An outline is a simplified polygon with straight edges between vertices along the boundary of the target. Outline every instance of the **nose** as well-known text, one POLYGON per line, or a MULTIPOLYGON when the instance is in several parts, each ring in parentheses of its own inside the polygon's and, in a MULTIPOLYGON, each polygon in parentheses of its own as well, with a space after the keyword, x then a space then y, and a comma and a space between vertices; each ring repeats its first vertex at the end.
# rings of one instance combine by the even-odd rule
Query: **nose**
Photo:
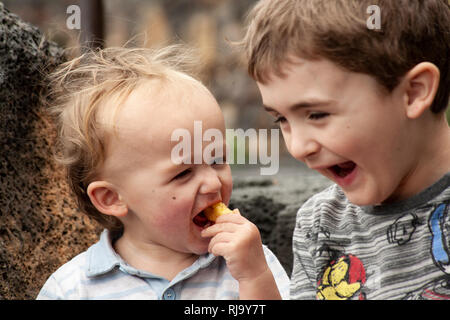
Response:
POLYGON ((290 154, 296 159, 300 161, 305 162, 310 158, 315 155, 320 151, 320 144, 314 139, 310 135, 306 135, 305 132, 301 132, 297 130, 291 133, 288 137, 286 137, 287 148, 290 154))
POLYGON ((204 194, 216 193, 220 191, 222 186, 222 184, 219 178, 218 172, 208 165, 205 165, 200 175, 202 179, 201 184, 199 191, 199 193, 204 194))

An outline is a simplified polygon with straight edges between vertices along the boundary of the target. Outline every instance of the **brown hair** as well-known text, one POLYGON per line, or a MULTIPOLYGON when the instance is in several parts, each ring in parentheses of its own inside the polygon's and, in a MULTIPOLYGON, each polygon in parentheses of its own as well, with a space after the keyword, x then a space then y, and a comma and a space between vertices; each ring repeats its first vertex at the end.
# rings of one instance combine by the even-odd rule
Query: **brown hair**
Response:
POLYGON ((173 84, 180 81, 195 80, 185 73, 193 74, 197 60, 193 58, 192 50, 180 45, 173 45, 161 49, 127 48, 121 47, 90 51, 61 65, 49 76, 50 84, 50 92, 46 98, 49 104, 49 111, 55 117, 59 133, 57 160, 66 167, 69 185, 76 197, 78 205, 82 211, 99 222, 103 226, 111 230, 120 230, 124 227, 116 217, 101 214, 91 202, 87 193, 87 186, 95 179, 99 169, 104 161, 106 143, 110 127, 100 119, 102 110, 114 114, 129 95, 135 89, 144 81, 155 80, 160 84, 169 82, 173 84))
POLYGON ((263 83, 269 80, 272 73, 283 77, 281 69, 283 63, 289 62, 289 55, 310 59, 325 58, 350 71, 372 75, 387 91, 391 91, 398 85, 400 78, 418 63, 427 61, 436 65, 440 71, 440 85, 430 110, 436 113, 445 110, 448 104, 450 87, 449 59, 450 53, 450 9, 447 0, 350 0, 260 0, 249 13, 247 33, 241 43, 246 53, 249 74, 257 81, 263 83), (368 28, 367 21, 371 14, 366 12, 370 5, 376 5, 380 8, 381 26, 380 30, 368 28))

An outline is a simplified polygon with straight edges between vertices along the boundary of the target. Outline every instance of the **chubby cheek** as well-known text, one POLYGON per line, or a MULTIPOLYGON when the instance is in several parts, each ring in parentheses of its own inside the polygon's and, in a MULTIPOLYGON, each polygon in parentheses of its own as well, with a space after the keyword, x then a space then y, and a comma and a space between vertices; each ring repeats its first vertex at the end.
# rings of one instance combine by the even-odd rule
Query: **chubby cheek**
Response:
POLYGON ((179 232, 181 228, 186 228, 186 222, 190 216, 190 209, 192 205, 192 201, 187 200, 189 199, 184 199, 182 193, 172 193, 169 197, 165 198, 165 201, 161 201, 160 205, 156 209, 153 216, 152 221, 153 226, 161 230, 165 230, 167 232, 179 232))

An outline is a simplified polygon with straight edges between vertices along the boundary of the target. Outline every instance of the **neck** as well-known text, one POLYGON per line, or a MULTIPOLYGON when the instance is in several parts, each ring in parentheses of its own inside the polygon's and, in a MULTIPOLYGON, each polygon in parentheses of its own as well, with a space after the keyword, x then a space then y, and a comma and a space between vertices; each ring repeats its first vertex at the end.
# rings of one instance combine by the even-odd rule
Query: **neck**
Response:
POLYGON ((406 199, 417 194, 432 185, 450 170, 450 129, 445 119, 440 118, 425 130, 419 131, 422 135, 411 138, 419 142, 415 152, 415 158, 411 167, 401 182, 399 190, 402 190, 402 192, 386 200, 386 202, 391 202, 406 199))
POLYGON ((123 235, 114 243, 114 249, 128 264, 137 269, 145 271, 162 277, 170 281, 180 272, 191 265, 199 257, 195 254, 176 251, 164 246, 135 237, 124 231, 123 235))

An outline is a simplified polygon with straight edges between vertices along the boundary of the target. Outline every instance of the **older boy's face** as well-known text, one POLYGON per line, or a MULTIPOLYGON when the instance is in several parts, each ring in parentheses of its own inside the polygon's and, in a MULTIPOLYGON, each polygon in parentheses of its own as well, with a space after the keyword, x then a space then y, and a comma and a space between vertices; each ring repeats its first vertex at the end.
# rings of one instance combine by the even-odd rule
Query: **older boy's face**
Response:
MULTIPOLYGON (((202 254, 206 252, 209 240, 202 238, 200 234, 204 226, 195 217, 208 206, 219 201, 228 202, 231 196, 232 182, 229 164, 175 164, 171 158, 171 152, 177 141, 171 142, 172 131, 182 128, 189 130, 193 139, 194 121, 201 121, 203 131, 213 127, 219 129, 225 138, 224 119, 217 102, 207 90, 197 84, 183 84, 181 88, 176 86, 162 91, 148 90, 145 86, 132 93, 120 111, 116 125, 118 135, 109 142, 104 172, 105 179, 114 184, 130 210, 124 223, 125 231, 142 241, 159 245, 180 252, 202 254)), ((223 148, 224 141, 214 141, 223 148)))
POLYGON ((397 198, 403 189, 402 180, 413 166, 409 147, 413 142, 408 139, 406 128, 408 124, 402 104, 402 97, 394 90, 393 94, 384 93, 371 76, 348 72, 325 60, 310 61, 297 58, 295 62, 285 68, 286 77, 272 76, 266 84, 258 83, 266 110, 278 120, 288 150, 294 157, 340 185, 351 202, 360 205, 376 204, 397 198))

